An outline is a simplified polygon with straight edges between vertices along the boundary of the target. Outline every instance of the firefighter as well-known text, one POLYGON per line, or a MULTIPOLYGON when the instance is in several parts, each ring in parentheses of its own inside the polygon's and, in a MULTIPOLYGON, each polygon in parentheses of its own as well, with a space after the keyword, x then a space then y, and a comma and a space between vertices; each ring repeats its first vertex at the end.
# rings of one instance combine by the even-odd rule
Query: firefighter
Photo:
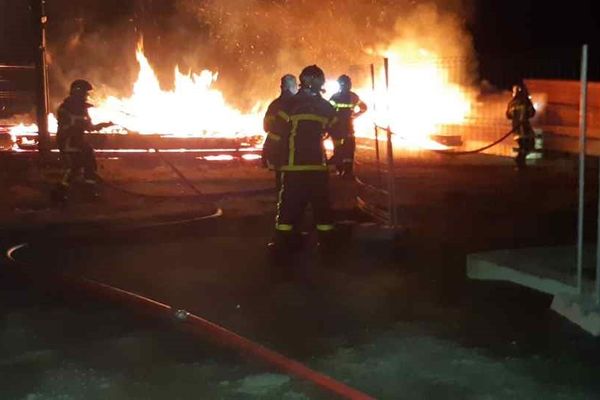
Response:
POLYGON ((352 92, 352 83, 351 78, 347 75, 341 75, 338 79, 339 91, 331 97, 330 102, 336 110, 340 125, 339 135, 341 136, 334 141, 334 154, 331 162, 335 164, 339 175, 343 177, 352 178, 353 174, 354 155, 356 146, 353 120, 363 114, 367 111, 367 106, 356 93, 352 92))
POLYGON ((526 167, 526 156, 534 149, 535 143, 535 135, 529 120, 535 116, 536 111, 531 101, 526 87, 522 85, 515 85, 513 88, 513 95, 511 100, 508 105, 506 113, 506 117, 512 121, 512 126, 518 146, 517 150, 517 154, 515 159, 518 169, 522 169, 526 167))
POLYGON ((89 92, 93 90, 92 84, 85 80, 79 79, 72 82, 69 95, 58 108, 57 115, 58 122, 57 143, 61 158, 65 166, 65 173, 56 193, 57 199, 62 201, 66 200, 68 190, 74 179, 80 175, 83 169, 83 179, 95 195, 95 186, 97 182, 97 166, 93 148, 85 139, 85 132, 96 131, 111 126, 113 122, 107 122, 94 125, 91 120, 88 110, 92 105, 88 103, 89 92))
POLYGON ((278 114, 281 110, 284 102, 295 95, 298 91, 298 85, 295 75, 287 74, 281 78, 280 85, 280 96, 271 102, 264 117, 263 124, 264 130, 267 134, 263 147, 262 156, 263 166, 275 172, 277 193, 279 191, 281 182, 280 173, 278 169, 281 164, 281 152, 280 148, 281 136, 275 132, 276 128, 275 123, 278 114))
POLYGON ((330 206, 328 182, 328 166, 324 144, 324 140, 327 133, 336 138, 335 130, 337 118, 335 110, 321 95, 325 79, 323 71, 314 64, 303 69, 300 75, 300 89, 297 94, 283 102, 274 122, 274 129, 281 138, 280 142, 282 150, 280 171, 282 181, 278 199, 275 232, 275 241, 270 243, 277 249, 296 249, 300 237, 297 224, 301 221, 307 205, 311 206, 319 236, 319 243, 326 246, 331 244, 334 227, 332 211, 330 206))

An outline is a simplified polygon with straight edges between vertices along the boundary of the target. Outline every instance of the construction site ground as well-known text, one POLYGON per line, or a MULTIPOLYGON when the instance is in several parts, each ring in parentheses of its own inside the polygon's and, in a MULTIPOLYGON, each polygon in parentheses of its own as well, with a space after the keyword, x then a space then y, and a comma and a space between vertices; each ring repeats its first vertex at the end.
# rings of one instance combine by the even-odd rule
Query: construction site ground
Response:
MULTIPOLYGON (((497 249, 574 244, 576 227, 577 173, 575 160, 546 160, 524 172, 516 172, 510 159, 477 155, 458 159, 437 155, 413 157, 400 154, 395 161, 396 203, 402 233, 395 242, 365 235, 351 235, 352 224, 343 224, 341 249, 333 254, 319 253, 310 237, 305 251, 275 263, 265 245, 272 235, 275 193, 268 193, 204 202, 194 199, 138 198, 108 188, 99 202, 75 202, 60 210, 50 207, 46 191, 58 172, 42 174, 34 164, 2 159, 3 198, 2 203, 3 248, 26 241, 30 245, 16 254, 35 274, 36 268, 90 278, 188 310, 381 399, 426 399, 505 398, 584 399, 600 397, 600 343, 548 309, 553 297, 505 283, 467 281, 465 271, 466 254, 497 249), (150 221, 213 213, 216 207, 224 210, 221 218, 153 228, 131 224, 131 230, 123 229, 123 221, 150 221), (110 231, 110 220, 116 213, 119 230, 110 231), (101 218, 103 225, 86 223, 101 218), (74 230, 72 221, 82 222, 74 230)), ((285 399, 330 398, 313 386, 290 378, 254 360, 129 313, 124 309, 37 283, 14 272, 12 264, 5 262, 1 268, 0 398, 63 398, 160 399, 164 398, 285 399)), ((175 163, 200 191, 213 192, 271 188, 273 176, 256 162, 237 161, 201 163, 185 159, 175 163)), ((192 194, 160 160, 102 160, 101 175, 115 185, 147 194, 192 194)), ((332 191, 340 221, 369 221, 353 207, 358 186, 332 176, 332 191)), ((595 221, 597 169, 589 167, 587 217, 595 221)), ((379 179, 374 168, 366 168, 360 177, 374 184, 379 179)), ((594 241, 595 226, 589 223, 587 240, 594 241)))

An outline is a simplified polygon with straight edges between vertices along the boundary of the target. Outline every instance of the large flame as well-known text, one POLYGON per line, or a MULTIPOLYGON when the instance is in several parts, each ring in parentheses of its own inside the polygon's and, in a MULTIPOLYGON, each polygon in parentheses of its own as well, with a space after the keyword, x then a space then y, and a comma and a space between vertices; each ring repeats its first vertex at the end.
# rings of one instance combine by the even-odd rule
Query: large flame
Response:
POLYGON ((389 61, 388 78, 390 86, 386 88, 385 71, 383 67, 379 68, 376 77, 376 87, 374 91, 369 87, 357 90, 371 108, 364 118, 359 118, 356 122, 358 135, 373 132, 373 124, 383 128, 389 127, 394 134, 393 139, 395 146, 410 149, 441 149, 446 147, 430 139, 431 135, 440 134, 447 125, 464 125, 472 112, 473 91, 468 88, 450 80, 452 70, 433 54, 422 49, 413 52, 397 48, 386 51, 385 54, 389 61))
MULTIPOLYGON (((140 69, 130 97, 122 98, 111 96, 101 99, 95 99, 97 106, 89 110, 94 122, 111 121, 121 127, 121 132, 185 136, 234 138, 262 134, 263 105, 268 103, 268 99, 258 99, 254 110, 244 113, 229 105, 220 91, 213 87, 218 74, 207 70, 197 73, 184 74, 175 66, 173 90, 163 90, 140 44, 136 52, 136 58, 140 69)), ((370 107, 366 114, 355 121, 357 135, 373 137, 373 124, 383 127, 390 127, 394 134, 393 140, 396 147, 412 149, 437 149, 445 147, 429 138, 447 125, 464 124, 472 111, 473 91, 450 80, 451 69, 439 60, 436 55, 416 47, 398 46, 381 52, 389 58, 389 89, 386 89, 383 67, 378 68, 376 75, 376 88, 374 92, 367 81, 355 90, 370 107)), ((36 133, 36 125, 20 125, 11 130, 14 136, 36 133)), ((50 132, 56 132, 56 120, 50 115, 50 132)), ((327 84, 327 97, 335 90, 335 84, 327 84)))
POLYGON ((262 128, 259 101, 254 112, 245 114, 228 105, 221 92, 212 87, 218 75, 206 69, 199 74, 192 73, 184 74, 176 67, 174 73, 174 89, 170 91, 161 89, 158 78, 144 54, 141 43, 136 52, 136 58, 140 68, 138 78, 133 87, 133 95, 127 98, 109 97, 101 101, 98 106, 90 111, 93 120, 111 121, 129 130, 144 134, 156 134, 186 136, 233 137, 256 135, 260 133, 262 128))

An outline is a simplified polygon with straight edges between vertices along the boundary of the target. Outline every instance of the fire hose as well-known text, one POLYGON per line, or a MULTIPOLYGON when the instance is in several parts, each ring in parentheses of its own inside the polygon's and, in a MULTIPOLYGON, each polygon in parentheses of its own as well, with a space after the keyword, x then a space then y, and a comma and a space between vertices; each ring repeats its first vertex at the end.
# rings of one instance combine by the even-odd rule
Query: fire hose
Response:
MULTIPOLYGON (((493 147, 501 143, 517 130, 522 125, 517 125, 519 126, 514 127, 508 132, 500 138, 489 144, 477 149, 465 151, 440 150, 430 149, 426 149, 439 154, 451 156, 458 156, 475 154, 480 153, 493 147)), ((406 139, 406 137, 399 135, 394 132, 391 133, 401 138, 406 139)), ((384 130, 388 129, 377 125, 376 124, 376 128, 384 130)))
POLYGON ((437 153, 450 156, 460 156, 465 155, 476 154, 482 152, 491 148, 501 143, 517 130, 521 125, 513 128, 508 132, 504 135, 495 141, 487 145, 477 149, 466 151, 437 150, 431 150, 437 153))
MULTIPOLYGON (((86 293, 98 298, 121 304, 141 313, 159 320, 174 321, 180 329, 210 339, 219 344, 237 351, 242 354, 248 354, 279 370, 297 378, 309 381, 318 387, 339 398, 353 400, 374 400, 372 397, 328 376, 311 369, 299 362, 288 358, 280 354, 199 316, 140 295, 93 280, 81 277, 76 277, 64 274, 59 275, 42 272, 28 275, 45 283, 56 284, 69 289, 86 293)), ((15 257, 16 252, 26 247, 26 243, 9 248, 6 254, 7 259, 15 265, 24 266, 15 257)))

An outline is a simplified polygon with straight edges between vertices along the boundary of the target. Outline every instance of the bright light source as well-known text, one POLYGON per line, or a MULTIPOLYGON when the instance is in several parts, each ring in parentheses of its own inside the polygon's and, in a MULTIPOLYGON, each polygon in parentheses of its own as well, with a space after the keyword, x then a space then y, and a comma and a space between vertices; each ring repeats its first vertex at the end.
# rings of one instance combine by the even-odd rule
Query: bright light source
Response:
POLYGON ((234 157, 230 155, 226 155, 222 154, 222 155, 209 156, 205 156, 204 159, 208 161, 230 161, 234 159, 234 157))
POLYGON ((336 93, 340 90, 340 86, 337 80, 327 80, 324 86, 324 89, 327 96, 328 97, 336 93))
POLYGON ((246 154, 241 157, 245 160, 250 161, 258 160, 262 158, 260 155, 256 154, 246 154))

